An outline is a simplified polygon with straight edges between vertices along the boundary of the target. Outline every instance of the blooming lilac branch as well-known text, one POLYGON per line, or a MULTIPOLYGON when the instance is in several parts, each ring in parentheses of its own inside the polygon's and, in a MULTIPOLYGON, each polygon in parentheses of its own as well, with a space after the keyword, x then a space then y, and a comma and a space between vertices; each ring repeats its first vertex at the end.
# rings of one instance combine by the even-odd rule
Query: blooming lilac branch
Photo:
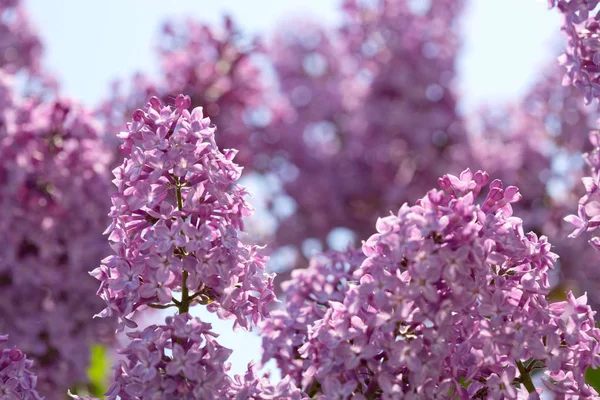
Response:
MULTIPOLYGON (((470 398, 515 399, 519 396, 537 399, 545 390, 564 397, 599 398, 595 390, 585 383, 585 369, 600 366, 597 352, 600 336, 585 296, 576 299, 570 292, 567 301, 549 304, 546 297, 549 293, 548 272, 556 259, 546 238, 523 232, 521 220, 513 216, 512 205, 523 197, 516 187, 504 187, 498 179, 490 183, 487 173, 466 170, 459 177, 447 175, 438 181, 442 190, 432 190, 413 206, 403 205, 397 214, 379 219, 376 233, 363 244, 365 259, 352 273, 347 285, 336 285, 337 277, 345 275, 335 262, 315 263, 288 286, 289 302, 281 318, 265 325, 265 356, 274 358, 297 379, 308 394, 320 399, 341 398, 367 399, 376 398, 470 398), (540 368, 544 369, 543 387, 534 387, 530 373, 540 368), (318 294, 329 299, 329 307, 320 311, 318 294), (328 277, 322 283, 302 284, 321 277, 328 277), (303 331, 302 324, 313 323, 303 331), (296 350, 301 359, 294 360, 296 350)), ((345 256, 328 255, 335 260, 345 256)))
POLYGON ((198 107, 189 113, 190 98, 179 94, 175 101, 175 107, 165 106, 156 98, 151 98, 144 111, 136 110, 126 132, 120 134, 127 157, 114 171, 118 190, 113 196, 112 223, 107 232, 117 255, 109 257, 93 273, 101 282, 99 292, 108 305, 101 316, 116 314, 123 325, 134 326, 133 315, 145 307, 159 308, 178 307, 178 315, 167 318, 165 325, 153 326, 126 334, 133 340, 120 352, 128 358, 115 364, 114 380, 106 395, 110 399, 174 398, 183 399, 214 398, 232 399, 305 398, 304 394, 286 379, 274 387, 265 378, 257 379, 252 364, 245 376, 232 379, 226 374, 230 367, 227 361, 231 351, 217 344, 210 325, 190 317, 188 310, 196 302, 203 303, 222 317, 235 317, 235 325, 250 329, 249 318, 253 324, 268 316, 268 304, 275 300, 272 290, 272 277, 263 273, 265 258, 259 255, 259 247, 242 245, 237 233, 243 227, 241 218, 251 212, 244 199, 245 191, 236 182, 242 170, 232 162, 235 151, 227 150, 222 154, 214 141, 215 128, 198 107), (179 301, 171 296, 175 292, 182 293, 179 301))
POLYGON ((113 205, 111 215, 113 222, 107 231, 116 254, 105 259, 102 266, 92 273, 102 282, 99 292, 108 304, 101 316, 116 314, 124 324, 135 326, 131 318, 139 308, 148 304, 170 306, 173 292, 181 292, 181 299, 174 303, 182 314, 197 301, 209 302, 208 308, 223 317, 235 317, 237 324, 249 330, 249 319, 255 323, 268 314, 267 305, 275 299, 272 290, 272 278, 264 275, 264 257, 259 254, 260 247, 243 245, 238 238, 238 230, 243 227, 242 217, 252 212, 243 198, 246 193, 237 183, 241 170, 232 160, 236 152, 230 149, 221 154, 215 143, 214 128, 198 107, 189 113, 190 98, 178 95, 174 108, 165 106, 156 98, 151 99, 145 110, 136 111, 128 129, 119 136, 124 140, 123 149, 128 156, 121 165, 114 170, 118 192, 112 197, 113 205))

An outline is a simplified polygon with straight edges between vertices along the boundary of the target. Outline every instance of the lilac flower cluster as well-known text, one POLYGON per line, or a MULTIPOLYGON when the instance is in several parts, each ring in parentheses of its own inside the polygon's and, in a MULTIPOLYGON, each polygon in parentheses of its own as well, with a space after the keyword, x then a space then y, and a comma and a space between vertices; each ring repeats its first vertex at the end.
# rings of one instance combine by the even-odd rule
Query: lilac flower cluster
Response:
POLYGON ((310 365, 310 361, 300 357, 298 350, 306 342, 309 326, 324 317, 331 301, 342 302, 349 283, 354 280, 353 274, 361 264, 365 257, 360 250, 350 248, 345 252, 330 251, 312 258, 308 267, 304 269, 296 269, 292 271, 290 280, 282 283, 282 289, 285 304, 285 308, 272 311, 270 317, 261 323, 260 330, 263 340, 263 350, 262 363, 274 358, 282 375, 289 375, 295 384, 300 386, 303 375, 310 365))
POLYGON ((586 304, 585 296, 577 299, 570 293, 567 301, 549 304, 546 298, 549 290, 547 275, 556 258, 545 237, 523 232, 521 219, 512 216, 512 205, 522 197, 515 186, 504 187, 499 180, 492 181, 483 199, 476 200, 489 181, 487 173, 466 171, 458 177, 447 175, 439 180, 441 190, 432 190, 413 206, 403 205, 397 214, 377 220, 377 233, 364 243, 363 250, 367 258, 352 276, 360 282, 349 286, 342 301, 330 301, 325 316, 308 328, 308 339, 298 352, 310 365, 303 375, 302 384, 308 395, 322 399, 415 398, 466 398, 515 399, 521 395, 536 399, 544 390, 563 398, 599 398, 597 393, 585 383, 584 374, 588 366, 595 368, 600 365, 598 351, 600 332, 594 325, 593 312, 586 304), (545 369, 544 388, 535 388, 530 375, 536 369, 545 369))
POLYGON ((69 100, 62 99, 44 102, 36 98, 23 99, 11 92, 11 77, 0 71, 0 180, 3 189, 0 198, 0 239, 3 244, 0 250, 0 330, 10 335, 19 347, 35 361, 33 369, 38 376, 38 390, 50 399, 60 399, 68 387, 87 384, 86 369, 92 344, 111 338, 111 320, 104 323, 90 321, 92 317, 101 307, 103 303, 93 294, 96 284, 89 274, 109 248, 101 233, 107 222, 105 211, 108 206, 107 194, 109 190, 108 161, 94 122, 88 112, 69 100))
POLYGON ((177 307, 179 312, 175 317, 167 317, 165 325, 152 325, 144 330, 127 333, 132 342, 119 352, 127 357, 116 364, 113 382, 106 394, 109 399, 200 399, 204 398, 243 399, 303 399, 307 397, 288 378, 273 386, 266 377, 258 378, 252 364, 244 377, 230 378, 228 358, 231 352, 217 343, 210 325, 190 317, 188 311, 194 303, 204 304, 223 317, 234 316, 237 325, 250 329, 249 319, 254 323, 267 316, 269 304, 275 300, 272 290, 272 277, 263 273, 265 258, 259 255, 260 247, 242 245, 237 232, 242 229, 242 217, 252 212, 244 200, 245 190, 236 184, 242 169, 232 162, 235 151, 220 152, 214 140, 215 128, 198 107, 189 113, 190 97, 178 95, 174 107, 165 106, 156 98, 151 99, 144 110, 136 110, 127 131, 119 135, 124 141, 122 148, 127 155, 122 165, 114 170, 117 193, 113 195, 112 223, 107 230, 115 255, 106 258, 92 274, 101 281, 99 292, 108 305, 101 315, 117 314, 123 325, 134 326, 133 315, 145 307, 162 308, 177 307), (173 292, 181 292, 180 300, 173 297, 173 292))
POLYGON ((35 388, 37 381, 37 377, 29 370, 33 362, 26 358, 25 354, 17 347, 9 348, 5 347, 8 340, 8 335, 0 335, 0 398, 8 400, 42 400, 35 388))
POLYGON ((131 319, 140 307, 168 308, 177 307, 183 314, 195 303, 205 304, 222 317, 234 317, 237 325, 250 329, 249 320, 255 323, 268 314, 268 304, 274 300, 272 278, 264 273, 265 258, 259 247, 243 245, 237 232, 243 227, 242 218, 252 213, 244 198, 246 191, 236 183, 242 171, 232 160, 237 151, 229 150, 221 153, 214 140, 214 128, 199 107, 189 113, 190 98, 179 94, 173 107, 163 105, 158 98, 152 98, 144 110, 136 110, 127 131, 119 135, 124 141, 122 148, 128 158, 114 170, 117 192, 112 197, 111 217, 113 221, 107 230, 115 254, 104 259, 103 264, 92 273, 101 283, 98 292, 108 305, 100 316, 117 315, 123 324, 137 326, 131 319), (182 293, 179 300, 172 296, 174 291, 182 293))

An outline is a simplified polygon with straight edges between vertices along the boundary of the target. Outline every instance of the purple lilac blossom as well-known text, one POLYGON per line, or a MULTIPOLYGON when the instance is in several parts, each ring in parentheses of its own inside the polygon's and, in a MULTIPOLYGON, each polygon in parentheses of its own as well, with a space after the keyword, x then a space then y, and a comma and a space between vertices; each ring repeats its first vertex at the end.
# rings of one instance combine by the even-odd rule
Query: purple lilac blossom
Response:
POLYGON ((26 356, 19 348, 15 346, 11 348, 7 348, 8 335, 0 335, 0 398, 4 400, 42 400, 43 398, 37 393, 36 389, 37 377, 30 371, 33 361, 26 358, 26 356))
POLYGON ((146 306, 154 308, 178 307, 178 315, 167 318, 165 324, 127 333, 131 341, 120 353, 127 357, 114 366, 114 380, 106 395, 110 399, 197 399, 212 398, 235 399, 307 399, 306 395, 287 378, 273 386, 266 376, 259 377, 251 363, 245 376, 228 376, 230 350, 219 345, 210 325, 189 317, 188 310, 195 303, 203 304, 221 316, 236 318, 235 324, 250 330, 250 324, 268 317, 268 306, 273 300, 272 277, 263 273, 265 258, 259 255, 260 247, 243 245, 238 239, 243 217, 252 211, 244 201, 245 190, 237 184, 242 169, 232 162, 236 152, 229 149, 222 154, 214 141, 215 126, 203 115, 200 106, 189 113, 190 98, 180 94, 175 100, 175 107, 164 106, 157 97, 151 98, 145 109, 134 112, 133 120, 119 136, 124 142, 121 149, 127 154, 123 164, 114 170, 117 193, 113 196, 112 223, 106 231, 117 254, 106 258, 92 274, 101 281, 99 293, 108 305, 100 316, 116 314, 124 325, 135 327, 132 316, 146 306), (178 301, 172 293, 182 292, 178 301))
POLYGON ((107 305, 101 316, 118 315, 122 325, 136 326, 131 318, 140 307, 164 308, 173 306, 185 313, 193 303, 207 304, 209 309, 224 318, 235 318, 235 324, 250 330, 250 322, 257 323, 259 319, 268 315, 268 304, 274 300, 272 277, 264 273, 265 260, 260 247, 244 245, 238 237, 243 227, 242 218, 252 212, 245 200, 246 190, 237 184, 242 169, 232 161, 238 151, 230 150, 220 151, 215 142, 215 128, 199 106, 189 113, 190 97, 178 95, 174 107, 164 106, 157 97, 151 98, 145 109, 135 111, 126 131, 119 135, 126 158, 114 171, 117 192, 112 197, 113 206, 109 215, 113 221, 106 231, 115 254, 104 259, 102 265, 91 274, 102 282, 98 291, 107 305), (174 292, 182 293, 179 301, 172 296, 174 292))
POLYGON ((588 367, 598 368, 600 360, 597 349, 600 333, 593 321, 594 312, 586 304, 586 297, 575 298, 570 292, 566 301, 549 304, 546 298, 549 292, 548 273, 556 259, 545 237, 523 232, 521 219, 513 216, 512 205, 522 198, 515 186, 504 187, 500 180, 489 181, 487 173, 466 170, 460 176, 446 175, 438 180, 442 190, 432 190, 413 206, 403 205, 397 213, 377 220, 377 233, 362 244, 366 259, 353 275, 358 283, 350 285, 342 301, 330 301, 325 316, 308 328, 308 339, 298 352, 310 365, 303 375, 302 386, 311 397, 321 399, 405 398, 409 399, 457 397, 499 399, 538 398, 541 393, 550 392, 561 398, 599 398, 595 390, 585 383, 584 373, 588 367), (534 387, 529 373, 538 367, 545 370, 542 387, 534 387))
POLYGON ((107 153, 100 142, 96 123, 85 109, 67 99, 44 101, 36 97, 22 98, 12 92, 11 77, 0 70, 0 181, 2 185, 0 221, 0 239, 3 244, 0 250, 0 330, 9 334, 15 342, 35 363, 32 369, 38 376, 38 391, 49 399, 63 399, 63 394, 69 387, 88 384, 87 369, 92 344, 111 339, 111 321, 101 323, 92 321, 92 316, 102 308, 102 303, 94 294, 95 280, 88 275, 109 248, 101 233, 107 222, 105 211, 109 204, 107 196, 110 186, 107 153))

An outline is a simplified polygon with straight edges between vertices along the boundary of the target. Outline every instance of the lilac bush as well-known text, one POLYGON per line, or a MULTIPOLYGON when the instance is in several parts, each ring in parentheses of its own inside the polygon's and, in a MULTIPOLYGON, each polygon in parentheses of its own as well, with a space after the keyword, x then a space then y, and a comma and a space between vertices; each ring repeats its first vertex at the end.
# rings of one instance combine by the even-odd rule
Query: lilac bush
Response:
POLYGON ((544 70, 525 96, 511 104, 466 115, 458 111, 455 62, 460 46, 457 26, 466 2, 459 0, 442 0, 423 5, 406 0, 343 1, 341 25, 327 28, 307 19, 280 25, 272 37, 245 37, 228 17, 219 28, 190 21, 165 24, 157 41, 159 79, 137 73, 125 92, 115 84, 112 94, 91 113, 63 96, 41 63, 41 43, 18 0, 0 0, 0 180, 2 184, 0 272, 0 399, 91 399, 100 396, 110 399, 435 399, 600 398, 594 372, 600 365, 600 336, 594 308, 600 305, 598 264, 600 213, 600 133, 593 130, 599 113, 584 105, 598 98, 598 0, 550 0, 549 5, 562 13, 568 47, 557 63, 544 70), (233 328, 257 332, 263 339, 262 360, 250 363, 242 375, 231 373, 231 350, 221 345, 212 325, 191 314, 201 308, 233 322, 233 328), (241 182, 242 170, 270 188, 257 220, 241 182), (92 377, 97 361, 89 355, 100 344, 111 353, 112 372, 105 383, 92 377), (356 240, 340 252, 332 234, 341 227, 356 240), (282 379, 260 371, 272 360, 282 379), (575 162, 584 151, 590 177, 575 162), (278 282, 267 266, 270 252, 276 252, 269 266, 281 272, 278 282), (294 259, 285 263, 277 251, 295 252, 294 259), (324 250, 310 258, 310 246, 324 250), (16 347, 6 349, 7 333, 16 347), (266 228, 265 214, 275 224, 266 228))

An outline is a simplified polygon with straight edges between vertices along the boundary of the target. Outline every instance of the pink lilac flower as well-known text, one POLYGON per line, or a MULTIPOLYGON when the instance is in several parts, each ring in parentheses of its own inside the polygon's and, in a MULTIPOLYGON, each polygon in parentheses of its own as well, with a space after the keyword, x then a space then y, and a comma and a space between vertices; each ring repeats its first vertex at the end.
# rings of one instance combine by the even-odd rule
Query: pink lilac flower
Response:
POLYGON ((362 244, 366 259, 353 275, 358 282, 349 286, 342 301, 330 301, 325 316, 308 328, 307 342, 298 350, 309 365, 303 376, 302 386, 311 397, 324 399, 375 398, 444 398, 451 396, 474 398, 514 399, 524 394, 537 399, 540 392, 551 392, 562 398, 599 398, 595 390, 585 383, 585 370, 599 361, 595 352, 600 336, 585 296, 578 298, 569 293, 567 301, 549 304, 546 297, 549 293, 548 272, 556 259, 546 238, 523 232, 522 221, 513 215, 512 205, 522 199, 518 189, 511 186, 505 188, 499 180, 489 181, 488 173, 466 170, 458 177, 447 175, 440 179, 441 190, 432 190, 413 206, 403 205, 398 212, 377 221, 377 233, 362 244), (539 367, 545 369, 544 388, 535 388, 529 373, 539 367))
POLYGON ((0 398, 8 400, 43 400, 36 390, 37 377, 29 370, 33 363, 17 346, 10 348, 7 347, 8 335, 0 335, 0 398))
POLYGON ((102 308, 102 302, 93 294, 96 283, 88 274, 97 264, 108 248, 101 232, 107 221, 105 213, 110 185, 107 166, 108 161, 98 136, 97 127, 88 112, 75 103, 66 99, 44 102, 35 97, 23 99, 13 93, 5 74, 0 71, 0 90, 3 106, 0 112, 0 181, 2 185, 0 223, 0 239, 3 245, 0 251, 0 330, 9 334, 15 342, 35 363, 32 368, 38 376, 38 390, 49 399, 59 399, 70 386, 88 384, 87 370, 91 344, 111 339, 111 321, 101 323, 91 321, 92 316, 102 308))
POLYGON ((107 230, 114 254, 104 259, 102 265, 91 274, 102 282, 98 292, 106 302, 106 308, 99 316, 117 315, 123 325, 136 326, 131 319, 140 307, 168 308, 177 307, 182 314, 193 304, 208 304, 208 308, 224 318, 236 318, 236 324, 248 329, 268 313, 268 305, 274 300, 272 278, 264 273, 265 258, 259 247, 244 245, 238 237, 243 225, 242 218, 252 213, 244 198, 246 190, 237 184, 242 169, 232 161, 237 152, 233 150, 220 151, 215 142, 215 127, 199 107, 189 113, 190 97, 178 95, 174 107, 163 105, 157 97, 151 98, 145 109, 135 111, 126 131, 119 134, 126 158, 114 171, 117 192, 112 196, 111 223, 107 230), (177 300, 173 293, 181 293, 177 300))

